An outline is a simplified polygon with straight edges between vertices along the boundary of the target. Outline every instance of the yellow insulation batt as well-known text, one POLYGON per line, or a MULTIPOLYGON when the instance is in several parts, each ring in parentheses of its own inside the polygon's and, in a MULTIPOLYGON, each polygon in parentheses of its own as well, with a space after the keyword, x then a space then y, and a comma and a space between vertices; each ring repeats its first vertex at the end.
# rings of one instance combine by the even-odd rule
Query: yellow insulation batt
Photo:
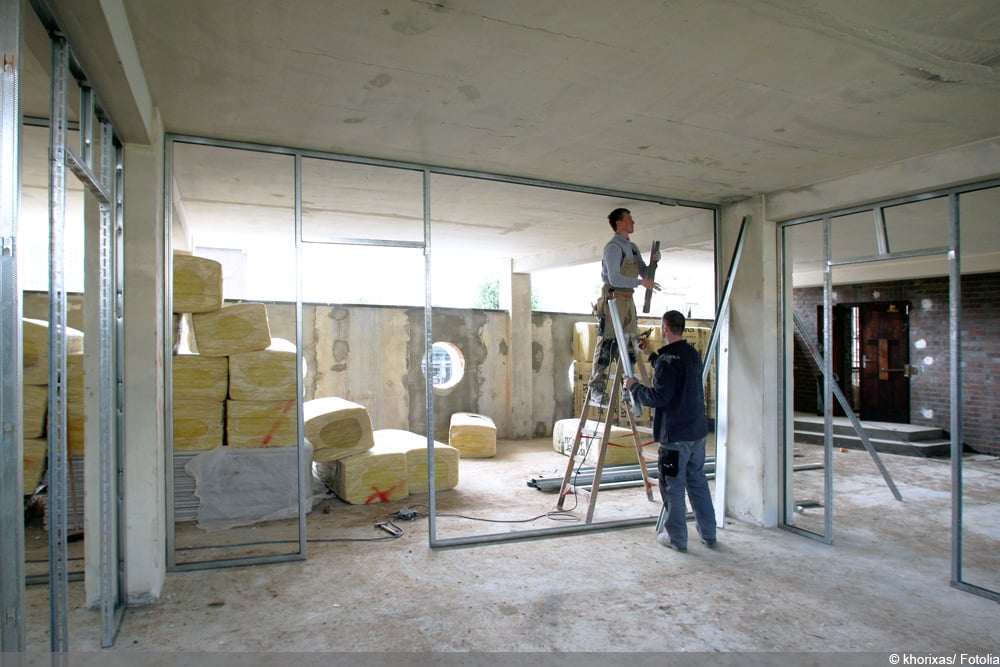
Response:
POLYGON ((23 408, 23 438, 28 439, 39 438, 45 435, 48 400, 47 385, 25 385, 22 392, 23 408))
MULTIPOLYGON (((409 493, 425 493, 429 491, 428 474, 427 437, 423 435, 403 430, 393 429, 381 429, 373 432, 374 452, 401 451, 406 455, 407 471, 406 477, 409 493)), ((459 477, 459 454, 458 449, 434 440, 435 487, 437 491, 452 489, 458 485, 459 477)))
POLYGON ((199 451, 210 450, 223 445, 223 413, 224 403, 220 401, 210 401, 203 399, 182 399, 173 401, 173 447, 175 451, 199 451))
POLYGON ((235 353, 229 356, 229 398, 239 400, 270 400, 295 399, 297 392, 296 365, 296 352, 293 344, 283 339, 272 339, 272 345, 265 350, 235 353))
POLYGON ((208 312, 221 309, 223 301, 223 280, 221 263, 210 259, 177 253, 173 254, 173 313, 195 313, 208 312))
POLYGON ((596 322, 591 323, 585 322, 578 322, 574 324, 573 341, 573 360, 583 362, 592 362, 593 356, 598 338, 597 333, 597 326, 596 322))
MULTIPOLYGON (((49 328, 47 322, 40 320, 24 318, 22 324, 23 384, 28 385, 44 385, 49 383, 49 328)), ((66 355, 82 354, 83 350, 84 335, 81 331, 65 326, 65 351, 66 355)))
POLYGON ((70 456, 84 456, 85 447, 84 388, 83 354, 68 354, 66 358, 67 373, 65 389, 67 426, 67 445, 70 456))
POLYGON ((378 452, 373 449, 335 460, 314 463, 314 470, 318 476, 338 497, 350 504, 366 504, 390 502, 405 498, 408 494, 406 453, 399 451, 378 452))
POLYGON ((69 455, 73 457, 83 457, 85 452, 85 429, 84 408, 82 402, 68 402, 66 406, 67 427, 66 432, 67 446, 69 455))
POLYGON ((82 406, 84 399, 84 359, 83 354, 68 354, 66 357, 67 375, 66 388, 66 397, 67 403, 73 403, 82 406))
POLYGON ((289 400, 271 401, 249 401, 227 400, 226 405, 226 444, 231 447, 251 448, 296 446, 298 438, 296 402, 294 398, 289 400))
POLYGON ((449 445, 459 450, 461 457, 466 458, 488 458, 496 455, 496 428, 492 419, 484 415, 460 412, 453 414, 450 421, 449 438, 449 445))
MULTIPOLYGON (((605 457, 605 466, 636 464, 638 459, 630 429, 612 425, 605 457)), ((585 462, 591 465, 596 465, 604 432, 604 423, 588 419, 582 432, 579 452, 583 453, 585 462)), ((553 427, 553 448, 558 452, 568 456, 571 452, 579 422, 578 418, 558 420, 553 427)), ((640 446, 646 444, 647 436, 640 434, 637 439, 640 446)), ((652 451, 649 455, 655 456, 655 442, 652 451)), ((644 451, 649 447, 643 447, 644 451)))
POLYGON ((41 482, 45 466, 47 455, 48 442, 46 438, 24 438, 23 443, 23 493, 28 496, 38 487, 41 482))
POLYGON ((572 364, 572 379, 574 383, 582 383, 586 384, 591 378, 593 365, 591 361, 578 361, 574 360, 572 364))
POLYGON ((234 353, 267 349, 271 343, 266 307, 260 303, 230 304, 216 311, 196 313, 192 316, 194 335, 199 353, 208 356, 226 356, 234 353))
POLYGON ((195 354, 181 354, 172 357, 173 394, 175 400, 202 399, 219 403, 227 399, 229 387, 229 363, 226 357, 213 357, 195 354))
POLYGON ((305 437, 313 444, 313 460, 320 462, 332 461, 371 449, 374 445, 372 421, 370 415, 365 407, 338 397, 325 397, 307 401, 303 405, 305 428, 305 437))

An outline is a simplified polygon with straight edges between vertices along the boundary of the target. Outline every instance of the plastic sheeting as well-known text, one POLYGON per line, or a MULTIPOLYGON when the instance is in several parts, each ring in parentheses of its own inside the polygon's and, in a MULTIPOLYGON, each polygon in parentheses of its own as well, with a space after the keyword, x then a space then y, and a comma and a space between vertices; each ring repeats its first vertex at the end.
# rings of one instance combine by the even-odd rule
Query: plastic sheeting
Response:
MULTIPOLYGON (((297 447, 248 449, 221 447, 193 457, 185 466, 185 471, 195 479, 195 494, 199 500, 197 514, 199 527, 214 531, 261 522, 298 517, 298 504, 297 500, 298 476, 296 465, 297 447)), ((314 479, 311 470, 312 446, 306 442, 303 458, 306 480, 302 501, 306 512, 311 511, 313 503, 327 494, 321 483, 314 479)))

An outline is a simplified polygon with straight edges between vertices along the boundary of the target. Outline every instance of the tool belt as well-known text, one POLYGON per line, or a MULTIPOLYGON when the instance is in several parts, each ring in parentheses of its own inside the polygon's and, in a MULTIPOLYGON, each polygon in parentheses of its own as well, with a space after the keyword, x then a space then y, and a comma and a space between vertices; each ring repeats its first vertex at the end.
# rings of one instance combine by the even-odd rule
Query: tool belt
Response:
POLYGON ((603 317, 605 312, 605 307, 607 300, 612 298, 623 299, 633 299, 634 290, 630 288, 615 288, 611 287, 602 290, 602 294, 594 305, 594 314, 599 317, 603 317))

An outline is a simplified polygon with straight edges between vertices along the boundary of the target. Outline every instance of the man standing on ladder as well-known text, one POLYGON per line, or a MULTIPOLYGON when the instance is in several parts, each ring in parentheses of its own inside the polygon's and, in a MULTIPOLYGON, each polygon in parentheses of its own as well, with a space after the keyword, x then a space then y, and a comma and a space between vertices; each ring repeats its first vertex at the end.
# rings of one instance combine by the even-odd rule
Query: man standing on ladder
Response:
POLYGON ((654 353, 648 340, 640 341, 640 348, 647 353, 654 370, 652 387, 643 386, 634 378, 626 378, 624 384, 637 404, 655 408, 653 434, 659 444, 658 457, 659 486, 666 515, 665 530, 656 536, 660 544, 681 552, 687 551, 688 536, 685 493, 690 499, 701 541, 711 550, 717 547, 717 528, 712 497, 704 470, 708 429, 702 380, 703 364, 700 353, 683 338, 686 321, 682 313, 673 309, 663 314, 661 326, 663 337, 667 344, 654 353))
MULTIPOLYGON (((647 265, 643 260, 637 246, 628 239, 634 228, 634 222, 629 209, 616 208, 608 216, 608 221, 615 234, 604 248, 601 273, 603 284, 601 297, 594 308, 598 318, 598 340, 595 350, 592 373, 589 381, 591 402, 603 405, 607 402, 608 367, 617 352, 614 331, 611 325, 609 311, 610 299, 616 299, 623 329, 629 345, 628 354, 634 361, 638 336, 637 317, 633 296, 634 289, 640 285, 648 290, 657 290, 661 287, 651 278, 647 278, 647 265)), ((650 262, 659 261, 659 251, 650 257, 650 262)))

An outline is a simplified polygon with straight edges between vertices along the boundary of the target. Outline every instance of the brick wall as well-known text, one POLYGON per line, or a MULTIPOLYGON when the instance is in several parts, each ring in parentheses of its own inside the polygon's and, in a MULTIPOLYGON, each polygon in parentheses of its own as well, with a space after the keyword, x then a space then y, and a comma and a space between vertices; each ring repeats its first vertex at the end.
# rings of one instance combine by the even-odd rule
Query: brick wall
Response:
MULTIPOLYGON (((918 368, 918 374, 911 379, 910 420, 912 424, 932 426, 950 433, 950 383, 949 290, 947 277, 918 280, 839 286, 835 289, 835 303, 855 303, 889 301, 909 301, 912 306, 910 314, 910 364, 918 368)), ((1000 455, 1000 408, 995 384, 1000 368, 1000 309, 997 304, 1000 287, 1000 273, 968 275, 962 277, 962 335, 963 382, 962 393, 964 443, 975 451, 1000 455)), ((815 413, 817 405, 817 370, 808 352, 796 336, 794 360, 794 410, 815 413)), ((794 308, 814 340, 817 334, 816 307, 822 303, 822 287, 794 289, 793 298, 794 308)))

